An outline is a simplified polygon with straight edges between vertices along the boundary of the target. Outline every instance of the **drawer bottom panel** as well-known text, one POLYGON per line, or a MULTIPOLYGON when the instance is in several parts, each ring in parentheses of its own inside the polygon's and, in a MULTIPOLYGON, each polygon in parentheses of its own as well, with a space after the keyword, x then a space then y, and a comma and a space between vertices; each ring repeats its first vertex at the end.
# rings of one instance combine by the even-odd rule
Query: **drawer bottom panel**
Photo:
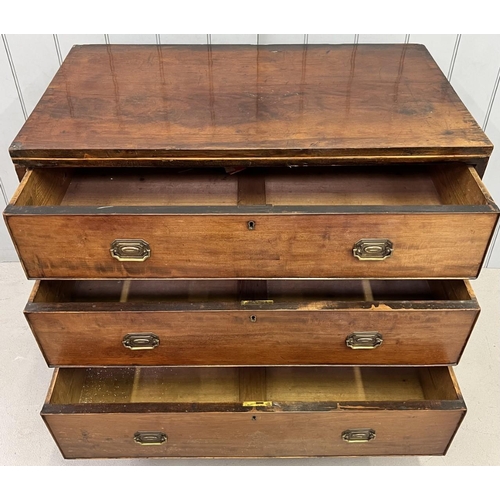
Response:
POLYGON ((466 411, 465 405, 450 367, 376 368, 338 367, 197 368, 142 367, 138 368, 57 368, 41 414, 65 458, 170 457, 294 457, 404 455, 440 455, 445 453, 466 411))

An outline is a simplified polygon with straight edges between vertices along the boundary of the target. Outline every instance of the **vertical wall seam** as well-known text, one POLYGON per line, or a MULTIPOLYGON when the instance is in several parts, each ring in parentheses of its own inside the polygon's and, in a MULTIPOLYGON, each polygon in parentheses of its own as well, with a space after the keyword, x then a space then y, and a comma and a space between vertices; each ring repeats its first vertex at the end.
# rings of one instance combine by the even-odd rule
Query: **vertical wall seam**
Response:
POLYGON ((260 45, 260 34, 257 34, 257 45, 260 45))
POLYGON ((155 34, 156 42, 157 45, 161 45, 161 35, 159 34, 155 34))
POLYGON ((405 37, 404 43, 407 44, 409 43, 410 39, 410 34, 406 34, 405 37))
POLYGON ((308 34, 304 34, 304 38, 303 43, 304 45, 308 45, 308 36, 309 36, 308 34))
POLYGON ((484 122, 482 127, 484 131, 486 131, 491 113, 496 97, 500 81, 500 66, 499 68, 494 85, 492 93, 487 109, 484 122))
POLYGON ((63 61, 60 45, 59 41, 58 36, 57 34, 53 34, 53 36, 55 47, 56 52, 59 63, 59 66, 61 66, 63 61))
POLYGON ((206 37, 207 35, 207 45, 212 45, 212 39, 211 34, 207 34, 206 37))
POLYGON ((28 115, 21 87, 18 78, 13 59, 8 42, 6 35, 2 34, 2 38, 4 46, 8 60, 11 70, 12 75, 18 96, 19 101, 25 120, 28 118, 28 115))
POLYGON ((355 34, 354 37, 354 44, 358 44, 359 42, 359 34, 355 34))
POLYGON ((3 198, 5 202, 5 205, 8 205, 9 200, 8 199, 3 182, 0 176, 0 190, 3 198))
POLYGON ((451 81, 456 60, 461 40, 461 34, 457 34, 457 36, 454 47, 450 63, 450 65, 447 77, 448 81, 452 82, 451 81))
POLYGON ((104 34, 105 43, 108 45, 110 45, 110 43, 109 34, 104 34))

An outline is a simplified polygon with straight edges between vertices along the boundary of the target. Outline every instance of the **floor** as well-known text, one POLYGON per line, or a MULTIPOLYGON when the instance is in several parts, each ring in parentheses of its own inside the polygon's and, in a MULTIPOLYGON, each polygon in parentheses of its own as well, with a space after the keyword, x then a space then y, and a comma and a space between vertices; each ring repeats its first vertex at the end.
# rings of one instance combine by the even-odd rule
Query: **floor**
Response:
POLYGON ((499 345, 500 321, 500 270, 484 269, 480 278, 473 283, 482 311, 459 366, 455 369, 468 409, 468 413, 449 450, 446 457, 359 458, 267 460, 145 460, 89 460, 67 461, 63 459, 39 415, 51 377, 52 370, 48 368, 24 319, 22 311, 34 283, 26 280, 20 265, 16 263, 1 263, 0 268, 0 323, 2 325, 0 351, 0 465, 240 465, 408 465, 500 465, 500 349, 499 345))

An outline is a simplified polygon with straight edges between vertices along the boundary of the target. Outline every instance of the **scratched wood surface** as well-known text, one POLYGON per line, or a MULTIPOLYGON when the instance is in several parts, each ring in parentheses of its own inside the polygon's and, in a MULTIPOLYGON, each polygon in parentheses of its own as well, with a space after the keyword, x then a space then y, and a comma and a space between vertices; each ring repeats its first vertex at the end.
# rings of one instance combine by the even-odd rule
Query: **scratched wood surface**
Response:
POLYGON ((195 170, 185 174, 157 169, 141 178, 133 169, 130 175, 109 175, 109 169, 100 169, 93 175, 75 176, 63 169, 35 169, 27 174, 4 213, 13 239, 29 278, 410 278, 469 278, 477 276, 498 217, 498 210, 473 168, 459 164, 420 170, 428 173, 422 178, 411 175, 402 167, 388 173, 384 169, 358 178, 359 169, 346 176, 339 170, 331 171, 319 185, 316 176, 304 167, 298 175, 290 173, 287 179, 265 175, 259 176, 196 175, 195 170), (110 246, 114 239, 143 239, 149 244, 152 256, 143 262, 119 262, 110 255, 110 246), (361 261, 353 256, 353 246, 362 238, 388 238, 394 246, 394 253, 384 261, 361 261), (105 183, 109 189, 96 188, 105 183))
POLYGON ((449 280, 427 282, 418 280, 400 281, 259 281, 261 292, 255 299, 273 301, 268 303, 241 305, 240 298, 249 298, 249 294, 238 295, 246 282, 217 280, 179 281, 46 281, 37 284, 32 298, 25 308, 25 315, 49 366, 271 365, 305 364, 406 365, 457 364, 479 312, 479 307, 467 283, 449 280), (345 338, 354 333, 375 331, 381 334, 384 343, 375 349, 350 349, 345 338), (154 333, 161 341, 156 348, 149 350, 130 350, 121 345, 125 334, 154 333))
POLYGON ((447 368, 404 368, 381 369, 324 367, 313 369, 290 367, 251 369, 193 368, 171 369, 167 368, 107 369, 57 369, 42 414, 65 458, 94 457, 251 457, 444 454, 466 410, 452 371, 447 368), (377 436, 374 440, 362 443, 348 443, 341 438, 344 430, 371 427, 377 436), (164 432, 167 438, 164 444, 157 446, 141 446, 134 442, 135 432, 146 431, 164 432), (261 400, 262 396, 273 405, 267 407, 243 406, 241 402, 261 400))
POLYGON ((231 46, 97 45, 76 47, 71 51, 40 101, 11 146, 10 153, 17 164, 61 164, 62 160, 96 160, 108 164, 119 159, 215 160, 274 158, 286 162, 298 158, 304 162, 323 159, 391 160, 395 158, 412 160, 416 157, 484 159, 490 155, 492 145, 462 103, 424 46, 410 44, 368 45, 231 46))
POLYGON ((407 278, 471 278, 477 276, 497 219, 496 213, 388 214, 351 214, 329 215, 251 215, 258 229, 248 231, 248 215, 67 215, 9 215, 7 221, 28 278, 44 279, 121 278, 407 278), (111 242, 120 238, 140 238, 149 243, 152 256, 143 262, 120 262, 110 255, 111 242), (395 248, 391 257, 383 261, 361 261, 353 256, 353 246, 360 238, 390 238, 395 248), (460 244, 457 249, 457 234, 460 244))

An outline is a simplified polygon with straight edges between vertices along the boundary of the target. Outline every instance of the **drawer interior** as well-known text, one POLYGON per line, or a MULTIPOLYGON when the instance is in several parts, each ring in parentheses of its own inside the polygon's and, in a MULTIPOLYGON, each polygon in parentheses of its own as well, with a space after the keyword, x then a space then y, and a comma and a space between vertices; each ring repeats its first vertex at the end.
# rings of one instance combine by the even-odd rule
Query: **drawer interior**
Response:
POLYGON ((149 402, 208 403, 235 403, 249 401, 297 402, 356 401, 398 401, 455 400, 459 399, 458 391, 451 377, 449 369, 445 367, 376 368, 358 367, 293 367, 234 368, 195 367, 181 368, 160 367, 114 368, 60 368, 47 402, 54 404, 97 403, 145 403, 149 402))
POLYGON ((111 168, 38 169, 29 171, 13 201, 14 205, 29 206, 105 207, 134 206, 222 206, 338 206, 436 206, 457 205, 472 206, 493 204, 481 181, 472 167, 454 164, 427 166, 382 166, 375 168, 358 166, 344 167, 252 168, 230 175, 222 168, 203 169, 111 168))
POLYGON ((40 281, 31 300, 36 303, 86 303, 118 302, 125 303, 149 302, 176 303, 182 304, 197 302, 204 303, 229 302, 238 305, 245 301, 267 300, 269 304, 314 302, 321 301, 465 301, 475 299, 471 287, 463 280, 254 280, 157 280, 153 281, 137 280, 118 280, 114 281, 98 280, 53 281, 40 281))

